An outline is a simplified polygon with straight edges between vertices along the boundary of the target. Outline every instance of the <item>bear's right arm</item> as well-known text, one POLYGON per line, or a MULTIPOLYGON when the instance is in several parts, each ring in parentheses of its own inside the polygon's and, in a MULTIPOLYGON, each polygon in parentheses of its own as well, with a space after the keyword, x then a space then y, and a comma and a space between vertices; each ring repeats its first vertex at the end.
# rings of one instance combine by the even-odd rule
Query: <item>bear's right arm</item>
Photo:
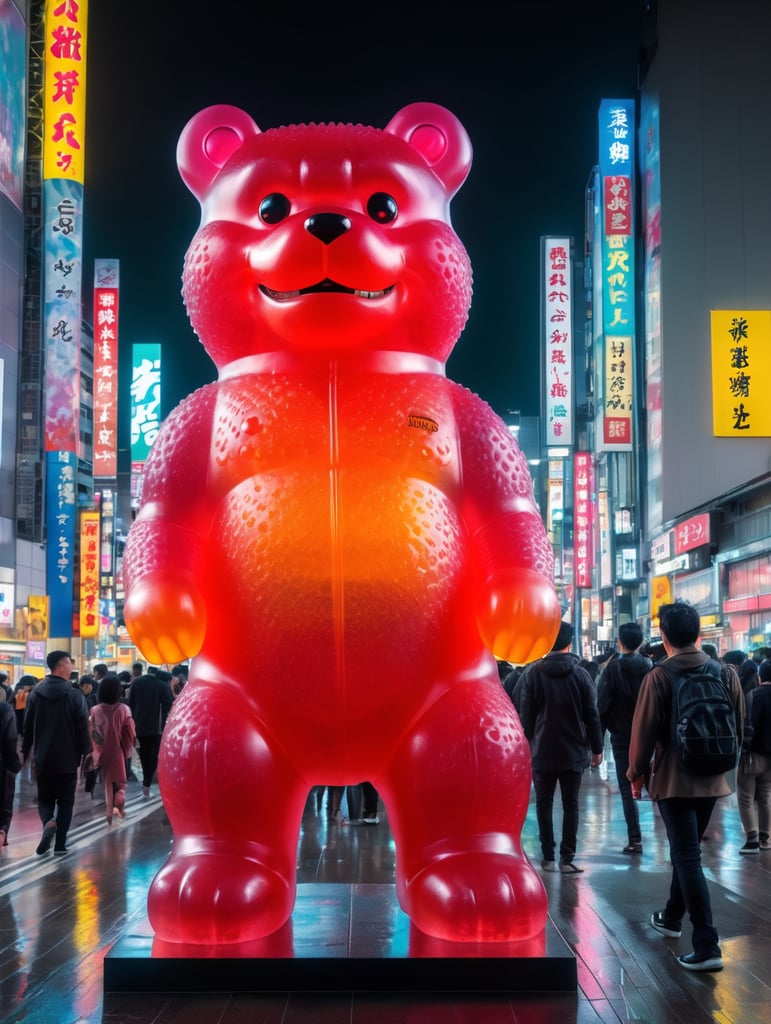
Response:
POLYGON ((123 563, 127 597, 124 607, 124 620, 132 639, 145 657, 154 664, 185 660, 198 652, 203 642, 206 626, 206 606, 198 582, 211 516, 211 509, 216 500, 208 491, 213 412, 217 393, 216 385, 208 385, 187 398, 166 420, 153 444, 144 472, 140 511, 129 533, 123 563))

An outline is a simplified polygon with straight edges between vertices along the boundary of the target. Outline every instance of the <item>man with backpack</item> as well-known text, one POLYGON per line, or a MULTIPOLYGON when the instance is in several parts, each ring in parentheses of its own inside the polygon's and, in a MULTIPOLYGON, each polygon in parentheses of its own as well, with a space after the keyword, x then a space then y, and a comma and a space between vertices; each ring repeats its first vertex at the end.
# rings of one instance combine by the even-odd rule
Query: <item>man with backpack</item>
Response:
POLYGON ((720 971, 723 965, 718 933, 713 924, 710 895, 701 865, 701 842, 717 799, 733 792, 725 773, 735 766, 744 731, 744 698, 735 672, 711 659, 696 646, 701 633, 698 611, 686 602, 678 600, 659 608, 660 632, 667 656, 645 676, 637 701, 631 731, 628 776, 637 795, 644 781, 651 798, 656 801, 667 831, 672 865, 672 878, 667 906, 651 915, 650 921, 655 930, 672 939, 680 936, 683 916, 687 910, 692 926, 693 952, 677 957, 682 967, 694 971, 720 971))

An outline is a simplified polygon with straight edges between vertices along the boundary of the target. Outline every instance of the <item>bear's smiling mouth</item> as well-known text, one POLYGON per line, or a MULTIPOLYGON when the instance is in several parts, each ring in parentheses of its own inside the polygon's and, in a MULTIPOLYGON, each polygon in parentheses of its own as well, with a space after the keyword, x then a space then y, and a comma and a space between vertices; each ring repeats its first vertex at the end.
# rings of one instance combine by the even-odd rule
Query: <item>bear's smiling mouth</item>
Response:
POLYGON ((388 295, 393 289, 395 285, 390 285, 384 289, 376 291, 368 291, 350 288, 328 278, 321 281, 311 286, 291 291, 277 291, 262 284, 259 285, 260 291, 268 297, 278 302, 285 301, 307 294, 336 293, 348 294, 367 299, 377 299, 388 295))

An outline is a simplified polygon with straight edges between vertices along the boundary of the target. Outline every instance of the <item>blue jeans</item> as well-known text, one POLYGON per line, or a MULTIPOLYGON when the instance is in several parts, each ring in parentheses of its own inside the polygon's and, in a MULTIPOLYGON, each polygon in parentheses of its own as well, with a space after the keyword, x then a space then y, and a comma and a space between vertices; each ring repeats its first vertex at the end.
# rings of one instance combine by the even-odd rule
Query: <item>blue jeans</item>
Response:
POLYGON ((611 742, 617 778, 627 830, 629 844, 641 843, 641 833, 637 801, 632 797, 631 783, 626 774, 629 767, 629 745, 619 740, 614 740, 611 735, 611 742))
POLYGON ((708 825, 716 801, 714 797, 692 798, 671 798, 658 800, 658 806, 667 831, 673 868, 669 897, 664 913, 667 920, 673 922, 681 921, 687 909, 693 930, 693 949, 697 955, 720 956, 719 936, 712 922, 711 898, 701 864, 701 839, 708 825))
POLYGON ((555 860, 555 838, 553 824, 553 803, 556 786, 559 781, 563 813, 560 849, 560 862, 572 864, 576 851, 578 822, 579 818, 579 795, 582 778, 581 771, 563 771, 556 774, 533 769, 533 780, 536 802, 536 812, 543 858, 547 860, 555 860))

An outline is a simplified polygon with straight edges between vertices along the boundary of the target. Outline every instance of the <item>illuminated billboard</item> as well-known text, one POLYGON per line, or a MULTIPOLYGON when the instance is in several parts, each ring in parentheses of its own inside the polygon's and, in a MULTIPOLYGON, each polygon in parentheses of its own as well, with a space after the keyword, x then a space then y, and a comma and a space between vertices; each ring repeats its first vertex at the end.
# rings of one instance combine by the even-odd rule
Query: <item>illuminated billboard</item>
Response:
POLYGON ((22 17, 14 4, 0 1, 0 114, 0 190, 20 211, 22 207, 22 195, 24 176, 24 166, 27 95, 26 56, 26 28, 22 17))
POLYGON ((572 270, 570 239, 565 237, 547 237, 542 240, 542 321, 543 327, 542 350, 544 354, 544 374, 545 446, 570 446, 573 440, 573 410, 574 398, 573 355, 572 270))
POLYGON ((135 343, 132 348, 132 374, 130 396, 131 488, 131 507, 137 507, 141 499, 141 490, 144 465, 161 425, 161 349, 158 343, 135 343))
POLYGON ((100 516, 98 511, 85 510, 80 513, 80 595, 79 614, 80 634, 81 638, 92 638, 98 636, 99 626, 99 586, 100 582, 99 571, 100 549, 100 516))
POLYGON ((711 310, 713 435, 724 437, 771 437, 771 403, 768 398, 771 384, 771 310, 711 310))
POLYGON ((93 478, 117 478, 118 353, 119 333, 119 260, 96 259, 95 265, 93 299, 94 313, 94 368, 93 401, 94 430, 93 441, 93 478))
POLYGON ((50 452, 46 452, 46 524, 47 534, 46 557, 46 577, 47 589, 50 600, 50 615, 49 636, 65 638, 72 636, 75 566, 77 507, 76 481, 77 459, 75 453, 68 451, 50 452))
POLYGON ((593 455, 589 452, 576 452, 574 456, 574 492, 573 499, 574 521, 574 581, 576 588, 590 589, 592 585, 592 573, 594 566, 594 531, 595 515, 593 455))
POLYGON ((633 182, 635 151, 634 141, 635 105, 633 100, 602 100, 599 112, 599 184, 602 225, 601 237, 602 331, 604 345, 603 388, 600 432, 596 448, 605 451, 631 451, 633 446, 635 317, 634 203, 633 182))
POLYGON ((88 4, 86 0, 45 0, 45 53, 43 178, 64 178, 84 184, 86 83, 86 49, 88 4))

